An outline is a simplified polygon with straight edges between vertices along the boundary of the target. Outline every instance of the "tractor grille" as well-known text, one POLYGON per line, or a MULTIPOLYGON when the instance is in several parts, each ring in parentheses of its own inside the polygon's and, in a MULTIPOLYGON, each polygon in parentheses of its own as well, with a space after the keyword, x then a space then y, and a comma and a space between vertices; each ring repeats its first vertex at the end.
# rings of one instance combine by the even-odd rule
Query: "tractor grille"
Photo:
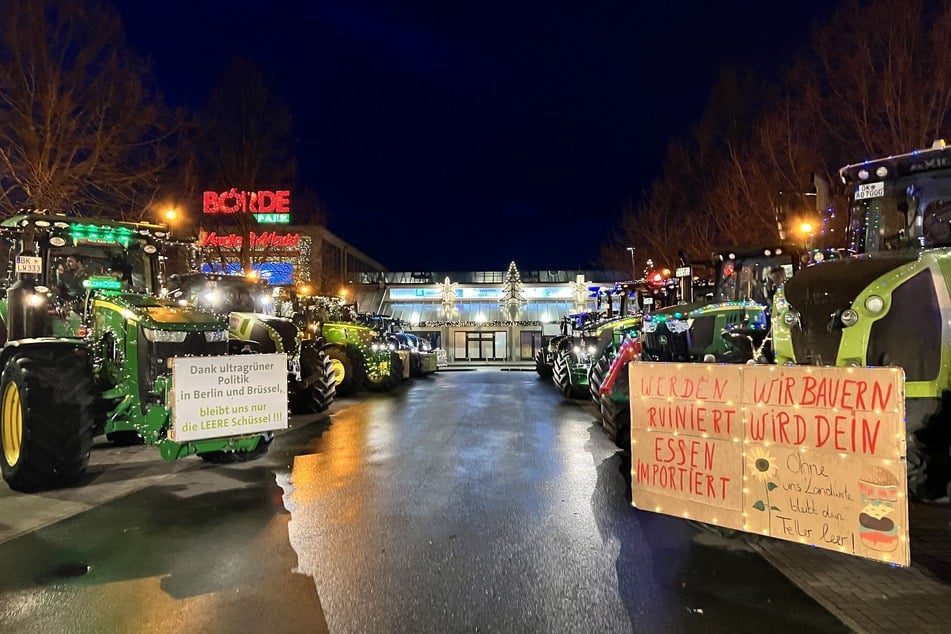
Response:
POLYGON ((708 348, 712 345, 714 338, 714 332, 716 321, 716 315, 704 315, 693 319, 689 331, 689 355, 694 358, 702 358, 708 348))
POLYGON ((225 355, 228 351, 228 341, 218 342, 206 342, 203 332, 188 332, 184 341, 179 343, 161 342, 151 342, 144 335, 141 328, 138 328, 138 366, 140 401, 144 413, 146 405, 150 402, 149 394, 158 376, 170 374, 171 370, 168 365, 168 359, 174 357, 225 355))
POLYGON ((653 361, 674 362, 680 362, 689 360, 687 332, 673 333, 667 328, 667 324, 661 321, 653 332, 642 332, 642 350, 645 358, 653 361))

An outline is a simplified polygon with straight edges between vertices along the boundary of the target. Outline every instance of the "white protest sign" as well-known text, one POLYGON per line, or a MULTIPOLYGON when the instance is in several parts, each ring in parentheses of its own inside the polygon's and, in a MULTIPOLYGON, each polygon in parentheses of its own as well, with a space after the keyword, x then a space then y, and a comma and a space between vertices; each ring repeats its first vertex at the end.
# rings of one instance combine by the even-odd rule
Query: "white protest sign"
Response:
POLYGON ((199 357, 178 357, 172 359, 172 428, 170 437, 177 442, 252 434, 283 429, 288 427, 287 355, 283 353, 269 354, 199 357))

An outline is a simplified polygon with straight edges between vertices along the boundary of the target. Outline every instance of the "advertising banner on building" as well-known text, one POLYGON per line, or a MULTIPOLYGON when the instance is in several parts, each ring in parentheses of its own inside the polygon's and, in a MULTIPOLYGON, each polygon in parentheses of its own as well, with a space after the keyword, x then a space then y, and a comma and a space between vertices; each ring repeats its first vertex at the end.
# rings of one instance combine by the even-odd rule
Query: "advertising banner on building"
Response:
POLYGON ((910 563, 904 429, 904 374, 899 368, 836 368, 705 364, 631 363, 629 371, 632 425, 632 488, 635 507, 906 566, 910 563))

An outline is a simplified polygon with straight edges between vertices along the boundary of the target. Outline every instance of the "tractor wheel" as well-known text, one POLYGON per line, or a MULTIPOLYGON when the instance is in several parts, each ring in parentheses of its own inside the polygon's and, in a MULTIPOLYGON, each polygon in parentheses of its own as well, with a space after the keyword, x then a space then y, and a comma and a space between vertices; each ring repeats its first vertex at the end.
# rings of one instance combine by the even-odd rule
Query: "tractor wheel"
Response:
POLYGON ((606 395, 602 395, 600 401, 600 407, 603 426, 609 437, 620 449, 630 450, 630 409, 628 401, 613 401, 606 395))
POLYGON ((588 378, 589 384, 589 393, 593 402, 596 404, 600 403, 600 388, 615 356, 615 351, 612 346, 608 346, 602 353, 594 365, 590 369, 588 378))
POLYGON ((425 376, 421 366, 421 360, 418 354, 410 354, 410 376, 416 378, 425 376))
POLYGON ((302 349, 300 358, 302 382, 307 386, 294 396, 291 403, 291 411, 295 414, 317 413, 327 411, 335 396, 337 388, 334 372, 333 363, 328 355, 321 351, 310 347, 302 349))
POLYGON ((273 440, 273 433, 268 433, 262 436, 257 444, 253 449, 246 451, 212 451, 198 454, 199 457, 206 462, 217 464, 230 464, 240 462, 245 462, 259 458, 267 453, 273 440))
POLYGON ((539 376, 543 378, 551 378, 552 374, 552 367, 546 361, 546 350, 543 348, 536 351, 534 358, 536 371, 539 376))
POLYGON ((0 375, 0 432, 2 448, 2 475, 12 489, 27 492, 62 487, 73 483, 83 475, 87 466, 93 439, 93 394, 91 369, 86 351, 80 349, 62 350, 30 351, 11 357, 0 375))
POLYGON ((553 382, 560 393, 566 398, 574 398, 578 390, 577 386, 573 384, 569 368, 570 352, 564 351, 558 353, 555 359, 552 376, 553 382))
POLYGON ((355 367, 353 361, 348 353, 344 349, 337 347, 326 348, 325 351, 330 360, 331 365, 336 388, 336 395, 343 397, 351 395, 356 391, 358 384, 355 367))

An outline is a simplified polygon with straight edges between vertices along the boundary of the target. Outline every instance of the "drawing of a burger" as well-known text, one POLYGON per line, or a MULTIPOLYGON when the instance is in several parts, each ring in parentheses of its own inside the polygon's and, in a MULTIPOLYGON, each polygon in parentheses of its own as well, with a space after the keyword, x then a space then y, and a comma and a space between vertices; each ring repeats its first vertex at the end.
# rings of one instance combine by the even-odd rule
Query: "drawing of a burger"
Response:
POLYGON ((881 467, 872 467, 863 474, 858 483, 861 500, 863 507, 859 515, 860 533, 861 540, 866 547, 879 551, 892 551, 896 549, 899 540, 898 531, 893 516, 897 508, 900 488, 897 479, 889 470, 881 467))

